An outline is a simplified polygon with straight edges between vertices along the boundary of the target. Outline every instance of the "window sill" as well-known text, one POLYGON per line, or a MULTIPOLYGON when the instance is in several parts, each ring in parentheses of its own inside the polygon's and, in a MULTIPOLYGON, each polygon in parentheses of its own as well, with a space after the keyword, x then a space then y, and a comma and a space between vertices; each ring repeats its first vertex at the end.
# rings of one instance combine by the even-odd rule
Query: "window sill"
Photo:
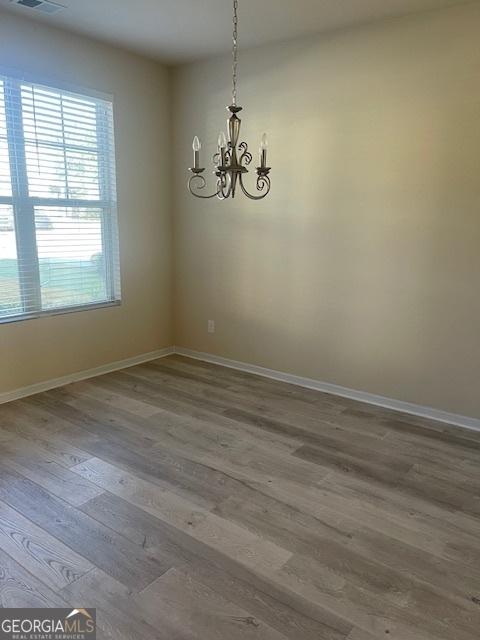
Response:
POLYGON ((110 301, 108 302, 98 303, 61 308, 62 309, 55 309, 39 312, 14 315, 7 317, 0 318, 0 325, 23 321, 40 319, 45 317, 70 314, 73 313, 97 310, 112 307, 116 307, 121 306, 121 301, 110 301))

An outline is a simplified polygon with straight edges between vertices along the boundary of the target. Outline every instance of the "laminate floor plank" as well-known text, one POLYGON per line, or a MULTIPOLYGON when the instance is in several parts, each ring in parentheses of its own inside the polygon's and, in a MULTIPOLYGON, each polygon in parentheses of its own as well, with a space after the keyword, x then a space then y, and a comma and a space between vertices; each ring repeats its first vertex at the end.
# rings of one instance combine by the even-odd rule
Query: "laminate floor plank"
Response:
MULTIPOLYGON (((339 438, 340 427, 337 431, 334 425, 319 425, 318 433, 295 426, 280 420, 276 420, 247 411, 240 409, 224 408, 222 415, 243 425, 244 424, 275 434, 293 437, 305 444, 322 446, 324 444, 341 448, 343 444, 348 447, 348 437, 339 438)), ((349 440, 354 441, 354 435, 349 440)))
POLYGON ((212 640, 224 640, 228 638, 232 640, 245 640, 261 638, 263 640, 287 640, 285 636, 226 598, 220 593, 197 581, 189 575, 188 570, 173 568, 134 597, 135 601, 146 617, 157 621, 157 627, 162 627, 169 633, 169 637, 184 636, 197 640, 205 638, 212 640))
POLYGON ((284 589, 282 585, 255 571, 251 571, 235 559, 226 554, 218 547, 209 546, 202 541, 178 529, 120 498, 109 493, 105 493, 82 506, 83 510, 133 542, 147 549, 152 556, 159 552, 162 557, 167 556, 175 559, 175 566, 186 568, 192 578, 223 594, 230 600, 293 640, 316 640, 320 639, 335 640, 344 639, 351 629, 351 625, 317 604, 313 604, 284 589))
MULTIPOLYGON (((116 446, 115 462, 122 460, 131 463, 136 458, 133 466, 143 472, 147 470, 153 477, 171 480, 179 475, 177 472, 180 466, 188 466, 194 470, 189 477, 198 483, 198 470, 203 475, 210 469, 205 465, 186 463, 185 458, 190 456, 191 461, 200 457, 202 453, 208 456, 217 453, 219 458, 239 460, 249 465, 249 469, 261 479, 267 481, 281 469, 282 477, 313 484, 321 478, 322 474, 312 465, 297 463, 283 453, 291 451, 292 447, 285 449, 282 445, 273 447, 262 446, 248 435, 244 437, 237 431, 215 428, 205 422, 185 418, 172 414, 161 412, 150 418, 148 422, 136 420, 139 432, 158 439, 158 443, 151 447, 151 439, 145 449, 138 442, 137 449, 142 448, 143 460, 129 448, 119 451, 116 446), (170 465, 165 469, 165 461, 170 465)), ((104 418, 120 427, 120 419, 124 428, 129 418, 124 413, 108 409, 105 415, 105 409, 87 398, 84 409, 92 416, 97 408, 104 418)), ((90 450, 96 450, 97 454, 112 448, 113 443, 97 442, 90 450)), ((192 481, 188 482, 188 474, 183 474, 183 485, 190 484, 190 490, 198 492, 199 485, 192 486, 192 481)), ((81 399, 66 401, 70 404, 81 405, 81 399)), ((219 475, 212 469, 210 476, 219 475)), ((63 392, 64 400, 67 393, 63 392)), ((211 483, 212 478, 206 480, 211 483)), ((117 433, 116 440, 120 439, 117 433)))
POLYGON ((91 441, 99 437, 116 440, 131 448, 141 447, 148 448, 154 444, 156 440, 135 431, 132 424, 126 427, 118 420, 91 415, 91 411, 88 406, 80 410, 65 402, 65 395, 63 391, 53 390, 33 397, 29 399, 31 403, 62 418, 86 432, 82 437, 91 441))
POLYGON ((348 545, 359 526, 354 520, 343 519, 336 522, 324 517, 315 517, 304 513, 299 509, 271 497, 252 490, 249 494, 243 494, 232 496, 218 505, 214 512, 226 519, 231 520, 247 528, 258 536, 265 538, 294 553, 301 553, 314 559, 323 552, 323 548, 326 544, 330 545, 333 541, 338 544, 348 545))
POLYGON ((309 507, 315 508, 315 514, 318 514, 318 508, 323 510, 318 500, 321 496, 320 486, 325 478, 330 473, 330 469, 304 463, 293 467, 281 457, 270 456, 259 449, 242 457, 228 455, 224 452, 222 457, 215 452, 194 452, 189 446, 181 449, 177 447, 175 451, 185 456, 191 455, 192 460, 204 466, 238 484, 247 487, 291 505, 307 505, 306 512, 310 513, 309 507))
POLYGON ((42 457, 33 455, 32 451, 22 449, 17 442, 13 447, 8 442, 3 448, 2 464, 5 468, 13 470, 35 482, 56 496, 75 506, 83 503, 101 492, 95 485, 84 480, 79 481, 77 476, 67 469, 53 460, 42 457))
POLYGON ((43 394, 34 396, 1 405, 0 412, 0 428, 13 433, 26 436, 29 434, 35 437, 41 434, 52 435, 62 429, 68 424, 60 417, 51 413, 47 414, 38 412, 32 401, 34 399, 42 398, 43 394))
POLYGON ((148 418, 158 413, 158 409, 155 405, 128 397, 124 394, 106 390, 100 386, 94 381, 87 380, 69 385, 68 390, 74 393, 86 396, 98 401, 110 407, 125 411, 141 418, 148 418))
POLYGON ((399 421, 414 426, 450 435, 454 438, 458 436, 480 442, 480 431, 471 430, 388 409, 361 402, 348 398, 299 387, 294 385, 210 363, 175 354, 167 358, 154 361, 150 365, 155 366, 179 368, 193 373, 198 376, 211 377, 225 387, 225 381, 229 380, 231 384, 242 383, 255 395, 260 388, 263 393, 270 393, 273 398, 281 396, 291 399, 295 398, 320 408, 324 405, 331 407, 331 413, 338 417, 339 422, 345 423, 354 416, 359 416, 358 427, 362 419, 367 423, 367 427, 375 428, 375 423, 383 422, 385 430, 389 431, 388 420, 399 421))
POLYGON ((426 633, 434 632, 440 638, 448 640, 452 637, 470 638, 480 626, 480 610, 467 598, 445 593, 438 585, 427 584, 414 578, 406 573, 397 571, 381 563, 374 557, 367 557, 357 554, 353 548, 331 547, 325 544, 322 557, 312 561, 310 557, 294 556, 281 570, 282 576, 292 577, 300 583, 311 582, 312 586, 332 598, 347 599, 354 607, 363 608, 368 599, 370 610, 378 615, 388 614, 399 623, 405 623, 426 633))
POLYGON ((356 530, 348 542, 349 546, 362 556, 373 559, 397 571, 440 590, 444 593, 454 596, 463 602, 463 606, 475 611, 474 600, 480 576, 480 565, 465 564, 429 553, 390 537, 380 535, 374 531, 367 528, 356 530))
POLYGON ((34 524, 3 502, 0 502, 0 548, 19 564, 42 582, 55 590, 60 589, 76 580, 93 569, 93 565, 84 558, 34 524))
POLYGON ((19 564, 0 548, 0 608, 41 608, 62 607, 69 606, 62 597, 36 578, 19 564))
MULTIPOLYGON (((229 410, 232 409, 229 399, 218 397, 207 397, 203 394, 194 392, 190 389, 162 381, 151 381, 152 373, 146 379, 145 375, 137 374, 135 370, 130 369, 123 372, 116 372, 108 376, 109 380, 113 380, 118 384, 129 387, 133 386, 138 393, 142 393, 145 397, 158 402, 159 397, 168 400, 183 403, 184 405, 202 409, 210 414, 222 416, 229 410)), ((299 429, 296 431, 293 426, 290 433, 283 433, 288 437, 297 438, 299 433, 303 432, 299 429)))
POLYGON ((166 368, 159 370, 158 366, 146 364, 127 371, 128 375, 161 388, 162 394, 169 391, 173 396, 176 391, 183 394, 187 393, 189 397, 182 395, 183 400, 190 403, 201 401, 211 402, 210 410, 220 412, 230 409, 246 410, 254 415, 285 423, 293 428, 299 428, 308 432, 313 436, 320 434, 332 437, 345 443, 354 442, 368 446, 374 445, 376 440, 384 437, 386 430, 380 427, 376 430, 371 426, 362 432, 357 429, 347 430, 337 423, 330 414, 324 415, 315 407, 307 414, 299 412, 290 400, 285 400, 278 399, 274 402, 257 399, 250 393, 241 393, 223 389, 212 389, 204 383, 189 379, 185 381, 173 370, 166 368))
POLYGON ((276 579, 297 596, 311 603, 320 603, 335 615, 347 621, 353 628, 361 630, 370 634, 377 640, 387 637, 396 640, 446 640, 445 636, 437 636, 437 621, 432 619, 430 628, 426 631, 419 627, 417 619, 411 619, 406 608, 402 609, 391 604, 384 598, 378 598, 366 589, 360 589, 347 583, 340 581, 323 568, 312 565, 311 561, 300 562, 296 557, 296 562, 283 568, 277 574, 276 579))
POLYGON ((354 629, 348 637, 347 640, 374 640, 374 637, 370 634, 362 630, 358 629, 354 629))
POLYGON ((180 495, 205 508, 212 508, 217 502, 242 489, 243 485, 234 478, 206 464, 198 463, 193 459, 182 456, 180 452, 160 446, 146 450, 132 451, 115 442, 105 441, 96 445, 92 450, 101 459, 121 469, 132 473, 146 481, 160 486, 180 495))
POLYGON ((346 448, 340 450, 333 447, 326 447, 303 445, 293 454, 303 460, 317 464, 323 468, 329 468, 360 477, 394 485, 400 481, 412 468, 411 464, 402 460, 395 460, 394 456, 390 455, 383 456, 375 455, 375 451, 371 452, 369 460, 366 452, 361 452, 361 455, 355 455, 346 448))
MULTIPOLYGON (((238 424, 234 421, 227 419, 219 412, 213 412, 191 403, 191 398, 182 400, 174 399, 170 396, 167 389, 160 389, 155 386, 146 387, 142 380, 136 381, 130 376, 123 378, 109 374, 95 379, 95 384, 105 390, 123 394, 128 398, 152 403, 157 409, 156 413, 143 422, 142 428, 151 429, 152 424, 157 427, 154 433, 158 436, 158 426, 173 420, 175 416, 185 422, 214 425, 225 431, 238 435, 238 424)), ((274 437, 267 433, 258 433, 258 429, 252 429, 246 426, 242 432, 245 437, 251 435, 258 443, 263 442, 269 447, 282 448, 287 452, 295 451, 303 442, 292 437, 278 436, 274 437)), ((51 399, 57 403, 56 410, 68 413, 69 409, 73 411, 74 419, 78 421, 82 420, 82 412, 74 409, 71 403, 62 402, 61 398, 68 400, 68 394, 77 389, 73 385, 57 391, 57 396, 51 399)), ((92 419, 85 415, 83 419, 86 425, 95 432, 99 432, 99 423, 92 424, 92 419)), ((84 405, 77 403, 88 414, 88 402, 84 405)), ((114 415, 106 418, 111 424, 115 423, 114 415)), ((115 433, 109 428, 109 437, 115 437, 115 433)), ((104 405, 102 411, 108 411, 104 405)))
MULTIPOLYGON (((480 439, 480 432, 470 430, 452 426, 420 417, 360 402, 349 398, 336 396, 307 389, 300 389, 293 385, 242 372, 229 369, 228 374, 233 382, 245 379, 250 383, 248 388, 254 396, 258 391, 258 387, 270 391, 275 397, 281 395, 290 399, 294 397, 302 398, 301 403, 313 404, 317 410, 313 417, 321 416, 323 403, 331 408, 330 412, 325 415, 325 420, 346 429, 360 430, 362 433, 364 428, 368 434, 378 436, 394 433, 404 433, 410 431, 426 438, 435 438, 435 431, 439 440, 453 441, 457 438, 474 440, 478 443, 480 439), (428 432, 424 433, 425 428, 428 432)), ((196 371, 204 372, 213 369, 216 373, 216 378, 224 378, 225 368, 220 366, 189 359, 176 355, 170 358, 152 362, 147 366, 173 367, 188 367, 196 371)))
MULTIPOLYGON (((110 389, 121 391, 131 398, 141 399, 155 404, 159 410, 174 413, 180 416, 185 416, 229 429, 233 429, 238 433, 238 425, 236 421, 228 419, 224 414, 225 405, 202 399, 198 400, 190 394, 165 386, 161 387, 150 382, 121 372, 116 372, 98 380, 98 384, 110 389)), ((270 446, 277 447, 283 443, 292 451, 304 442, 293 434, 283 435, 278 433, 273 436, 267 433, 260 433, 249 425, 245 425, 245 431, 253 436, 259 441, 263 441, 270 446)))
MULTIPOLYGON (((157 482, 169 482, 174 490, 190 491, 197 501, 199 495, 209 500, 214 489, 224 498, 226 492, 231 484, 236 482, 237 490, 241 483, 226 472, 215 469, 215 462, 223 456, 227 459, 226 449, 230 452, 232 444, 232 436, 237 442, 240 436, 238 432, 218 430, 218 433, 207 423, 189 419, 185 418, 182 424, 179 416, 161 413, 156 418, 150 429, 154 429, 160 442, 159 446, 153 446, 150 439, 146 447, 140 439, 134 452, 129 445, 129 439, 125 442, 117 432, 114 436, 107 430, 108 440, 95 439, 91 444, 81 442, 82 446, 92 454, 101 455, 107 460, 112 460, 124 468, 131 469, 142 474, 148 473, 157 482), (201 458, 202 451, 208 459, 197 463, 185 459, 185 448, 193 454, 191 460, 201 458), (219 456, 205 454, 209 446, 219 448, 219 456), (164 430, 175 429, 175 438, 164 430), (206 433, 211 435, 206 438, 206 433)), ((264 450, 262 446, 255 446, 255 441, 247 437, 246 442, 241 445, 244 451, 247 442, 252 454, 235 456, 243 465, 248 464, 251 476, 270 484, 272 474, 277 474, 282 469, 281 476, 288 476, 288 467, 292 468, 291 475, 298 481, 302 476, 302 465, 292 463, 287 457, 279 461, 272 457, 271 453, 285 450, 283 445, 264 450)), ((322 474, 313 467, 304 466, 303 473, 309 481, 321 479, 322 474)), ((246 475, 241 470, 240 477, 246 475)))
POLYGON ((247 441, 242 445, 234 447, 229 446, 225 441, 218 441, 206 444, 195 437, 188 437, 190 432, 188 431, 182 435, 178 429, 175 434, 171 434, 162 441, 154 446, 155 450, 168 450, 175 451, 184 456, 214 466, 219 462, 218 469, 225 469, 225 462, 230 470, 238 469, 243 476, 247 474, 252 481, 265 482, 272 482, 277 477, 279 481, 295 483, 309 487, 317 485, 330 470, 326 467, 321 468, 306 461, 295 462, 292 456, 279 453, 273 449, 269 450, 262 446, 255 445, 247 441))
MULTIPOLYGON (((96 568, 73 583, 63 588, 60 593, 64 598, 73 603, 81 601, 83 608, 97 608, 97 635, 103 640, 136 640, 143 638, 150 640, 174 640, 163 627, 149 625, 139 613, 131 592, 128 588, 100 570, 96 568)), ((175 640, 185 640, 182 636, 177 636, 175 640)))
MULTIPOLYGON (((480 515, 480 500, 477 487, 463 487, 449 481, 448 477, 435 476, 432 472, 428 477, 418 465, 389 464, 388 459, 375 457, 369 462, 343 452, 335 452, 317 447, 306 445, 298 449, 294 455, 302 459, 319 464, 322 468, 329 467, 335 470, 348 473, 352 476, 381 483, 403 491, 414 498, 422 498, 434 503, 461 510, 476 515, 480 515), (473 491, 477 491, 477 495, 473 495, 473 491)), ((452 474, 453 481, 456 474, 452 474)))
MULTIPOLYGON (((454 447, 450 448, 444 445, 439 446, 431 441, 425 442, 419 442, 418 439, 412 438, 406 434, 390 433, 382 440, 383 444, 388 450, 398 452, 399 458, 409 460, 413 466, 417 464, 424 470, 431 467, 438 472, 441 470, 449 473, 456 471, 465 463, 466 457, 463 451, 457 451, 454 447)), ((478 457, 475 453, 472 460, 476 461, 478 457)))
MULTIPOLYGON (((345 430, 331 424, 332 417, 338 415, 337 411, 329 413, 322 412, 315 406, 312 411, 310 405, 297 405, 295 401, 277 396, 274 402, 262 396, 256 397, 249 388, 243 391, 214 387, 192 375, 186 376, 177 370, 165 365, 159 365, 155 362, 145 364, 126 371, 131 375, 161 386, 185 391, 194 396, 215 402, 227 404, 231 408, 246 409, 253 413, 286 422, 294 426, 300 426, 316 433, 323 430, 327 430, 331 432, 339 431, 340 436, 345 430), (307 406, 309 411, 305 414, 307 406)), ((347 432, 350 439, 356 439, 369 443, 385 434, 385 430, 379 427, 377 432, 371 427, 363 433, 347 432)))
MULTIPOLYGON (((304 525, 271 508, 263 510, 251 503, 237 501, 230 504, 221 504, 217 511, 227 517, 239 521, 257 533, 304 556, 306 564, 315 563, 323 565, 322 590, 329 589, 334 593, 351 586, 355 579, 358 589, 368 589, 368 576, 374 576, 373 589, 380 591, 371 595, 375 601, 390 593, 398 600, 397 604, 404 606, 415 598, 420 601, 420 594, 427 593, 429 603, 449 598, 450 610, 464 609, 464 614, 478 619, 480 608, 471 602, 471 594, 478 586, 479 573, 463 567, 458 567, 457 563, 443 561, 425 552, 419 553, 418 549, 366 529, 360 530, 353 529, 350 533, 342 535, 317 521, 317 527, 304 518, 304 525), (352 573, 353 569, 358 573, 356 579, 352 573)), ((446 606, 439 605, 446 615, 446 606)))
MULTIPOLYGON (((407 418, 401 419, 392 417, 386 418, 379 416, 374 422, 378 422, 390 432, 405 434, 410 434, 418 438, 419 442, 426 441, 432 441, 436 443, 447 443, 450 448, 461 448, 467 453, 473 451, 480 451, 480 440, 472 437, 465 437, 464 430, 447 429, 444 425, 436 426, 442 423, 437 423, 432 427, 428 427, 424 424, 420 425, 415 421, 407 418)), ((343 412, 342 416, 355 418, 360 424, 363 420, 369 425, 372 421, 371 415, 359 410, 352 409, 343 412)))
POLYGON ((226 554, 247 565, 259 569, 280 568, 293 554, 252 534, 247 530, 204 509, 166 490, 161 491, 134 475, 123 471, 99 459, 92 459, 73 468, 75 472, 151 514, 209 545, 215 545, 226 554))
MULTIPOLYGON (((92 398, 83 386, 78 392, 78 385, 71 385, 67 390, 62 390, 62 398, 70 406, 74 407, 90 416, 100 416, 111 424, 130 430, 134 425, 136 433, 142 434, 147 438, 153 439, 162 444, 167 444, 168 438, 177 439, 182 443, 190 443, 196 447, 201 448, 206 446, 210 451, 213 446, 219 445, 230 450, 236 447, 241 448, 246 446, 257 447, 261 444, 257 433, 240 432, 229 424, 223 427, 218 424, 212 425, 208 421, 182 415, 163 409, 157 408, 155 413, 147 418, 137 417, 124 410, 110 406, 101 401, 92 398)), ((289 454, 296 449, 300 441, 296 440, 275 442, 269 440, 264 445, 270 451, 289 454)))
POLYGON ((12 451, 17 451, 26 455, 30 452, 46 460, 57 463, 67 469, 74 465, 87 460, 91 455, 85 451, 74 446, 62 438, 62 431, 57 431, 54 435, 42 433, 40 427, 37 434, 33 434, 22 432, 20 435, 15 429, 11 432, 0 429, 0 442, 4 442, 12 451))
MULTIPOLYGON (((480 522, 478 518, 448 505, 431 501, 423 495, 415 495, 405 491, 401 485, 394 487, 384 485, 379 482, 369 482, 351 477, 347 474, 333 473, 322 481, 324 503, 341 505, 344 510, 350 509, 358 521, 365 521, 367 526, 371 526, 376 517, 394 522, 395 526, 407 528, 418 532, 417 545, 427 539, 447 542, 462 541, 471 544, 477 539, 476 545, 480 544, 478 535, 480 522), (365 517, 361 517, 361 512, 365 512, 365 517), (367 518, 371 518, 370 524, 367 518)), ((432 550, 437 545, 432 544, 432 550)))
POLYGON ((221 388, 228 388, 232 387, 243 393, 249 393, 256 397, 269 397, 274 405, 279 398, 292 401, 291 407, 297 407, 300 413, 302 408, 315 407, 317 411, 326 410, 331 414, 339 414, 350 405, 344 403, 344 399, 327 394, 261 376, 240 371, 214 364, 201 361, 175 354, 167 359, 161 359, 152 363, 189 372, 196 376, 200 376, 221 388))
POLYGON ((139 549, 112 531, 102 526, 96 521, 46 491, 38 485, 12 471, 0 468, 0 499, 44 530, 90 562, 130 588, 142 589, 170 568, 167 564, 152 558, 143 550, 139 549))
POLYGON ((480 434, 224 367, 175 355, 52 390, 0 406, 0 606, 96 606, 99 640, 249 640, 477 640, 480 620, 480 434))

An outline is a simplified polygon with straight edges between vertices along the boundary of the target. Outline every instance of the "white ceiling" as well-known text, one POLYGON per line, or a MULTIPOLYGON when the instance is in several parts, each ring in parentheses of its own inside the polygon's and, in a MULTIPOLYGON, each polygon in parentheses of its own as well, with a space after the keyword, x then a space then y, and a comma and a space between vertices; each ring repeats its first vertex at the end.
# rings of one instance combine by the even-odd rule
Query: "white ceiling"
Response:
MULTIPOLYGON (((231 46, 231 0, 56 0, 68 8, 52 16, 47 16, 33 10, 14 5, 10 0, 0 0, 0 7, 24 16, 96 38, 171 63, 177 63, 211 56, 228 51, 231 46)), ((398 16, 462 3, 466 0, 240 0, 240 46, 249 47, 308 34, 323 32, 387 17, 398 16)))

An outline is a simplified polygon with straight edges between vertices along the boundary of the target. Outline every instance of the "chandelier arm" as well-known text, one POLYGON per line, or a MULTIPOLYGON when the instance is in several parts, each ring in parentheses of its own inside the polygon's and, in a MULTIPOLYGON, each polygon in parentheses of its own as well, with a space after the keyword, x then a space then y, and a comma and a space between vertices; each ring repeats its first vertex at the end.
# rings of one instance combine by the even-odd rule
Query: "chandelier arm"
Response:
POLYGON ((223 199, 227 199, 230 197, 232 190, 232 182, 231 175, 226 173, 224 183, 224 188, 222 188, 222 193, 223 199), (226 191, 223 189, 226 188, 226 191))
POLYGON ((251 162, 253 158, 251 153, 248 150, 248 146, 246 142, 242 142, 239 146, 239 151, 242 151, 241 156, 240 154, 239 162, 241 165, 248 166, 251 162))
POLYGON ((256 196, 249 193, 243 183, 243 176, 241 173, 239 180, 241 189, 245 196, 253 200, 260 200, 266 197, 270 191, 271 185, 270 178, 266 175, 258 175, 256 181, 257 191, 264 191, 266 188, 266 191, 256 196))
POLYGON ((217 183, 217 187, 218 189, 217 195, 220 200, 224 200, 228 198, 229 196, 229 190, 225 191, 227 184, 227 174, 223 173, 218 177, 217 183))
POLYGON ((188 180, 188 189, 190 193, 194 196, 198 198, 205 199, 210 199, 215 197, 219 195, 220 192, 217 188, 217 191, 211 195, 203 195, 195 192, 194 189, 203 189, 206 185, 206 181, 204 177, 198 174, 193 174, 195 175, 190 176, 188 180), (199 186, 195 186, 194 183, 196 180, 200 182, 199 186))

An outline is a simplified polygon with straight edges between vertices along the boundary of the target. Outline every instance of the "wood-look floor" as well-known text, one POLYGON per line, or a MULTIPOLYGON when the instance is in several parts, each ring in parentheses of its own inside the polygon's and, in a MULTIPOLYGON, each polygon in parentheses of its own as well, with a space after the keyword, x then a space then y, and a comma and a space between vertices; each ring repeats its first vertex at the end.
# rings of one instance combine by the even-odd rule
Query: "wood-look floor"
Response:
POLYGON ((0 605, 4 607, 96 606, 100 638, 143 640, 286 640, 478 640, 480 633, 480 435, 185 358, 174 356, 0 406, 0 605))

